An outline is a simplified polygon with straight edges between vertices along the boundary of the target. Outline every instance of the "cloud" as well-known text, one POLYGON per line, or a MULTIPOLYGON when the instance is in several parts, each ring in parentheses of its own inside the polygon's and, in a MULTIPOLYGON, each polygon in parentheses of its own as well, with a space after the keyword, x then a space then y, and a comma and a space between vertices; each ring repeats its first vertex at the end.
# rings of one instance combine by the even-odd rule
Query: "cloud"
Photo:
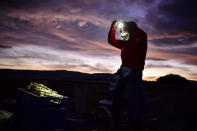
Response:
POLYGON ((157 6, 157 8, 152 8, 150 9, 148 14, 147 14, 146 18, 151 25, 152 26, 158 30, 154 30, 153 32, 158 33, 165 33, 167 32, 171 34, 175 34, 181 32, 186 32, 197 33, 197 29, 196 31, 197 25, 196 26, 197 21, 197 17, 196 17, 194 12, 197 12, 197 8, 193 5, 197 5, 197 1, 193 0, 185 2, 187 1, 183 0, 170 0, 166 1, 164 0, 160 2, 159 2, 157 6))
POLYGON ((4 45, 0 45, 0 48, 6 49, 13 48, 10 46, 4 45))
POLYGON ((165 61, 165 59, 157 58, 151 57, 147 57, 146 60, 153 61, 165 61))
POLYGON ((2 68, 6 67, 6 63, 8 68, 15 68, 17 69, 21 67, 21 68, 26 69, 30 69, 47 70, 69 70, 85 72, 93 73, 98 72, 96 73, 102 72, 106 72, 110 73, 114 72, 114 67, 107 59, 105 60, 100 56, 102 58, 97 58, 96 60, 94 56, 90 57, 85 56, 75 52, 74 53, 70 52, 61 52, 58 50, 56 50, 44 47, 36 46, 30 46, 26 47, 14 47, 10 49, 5 50, 0 48, 0 67, 2 68))
POLYGON ((145 68, 174 68, 174 66, 175 66, 177 65, 172 66, 174 65, 171 65, 171 62, 167 60, 160 59, 156 58, 148 58, 147 60, 146 58, 146 63, 145 68))
POLYGON ((94 65, 84 64, 86 63, 82 64, 81 64, 76 67, 81 68, 86 72, 92 72, 90 73, 99 72, 105 72, 112 73, 113 71, 113 70, 109 68, 109 67, 104 64, 100 63, 97 63, 97 64, 93 66, 94 65))
POLYGON ((188 53, 178 53, 178 50, 180 49, 170 49, 172 50, 168 49, 167 50, 165 49, 151 49, 151 50, 149 49, 147 53, 147 58, 154 58, 166 60, 172 60, 183 63, 187 65, 191 65, 196 66, 197 64, 196 62, 197 58, 195 55, 192 55, 188 53))
POLYGON ((182 48, 175 50, 171 50, 173 49, 169 50, 170 53, 170 51, 175 53, 182 54, 186 54, 190 55, 195 56, 197 57, 197 47, 193 47, 189 48, 182 48))
POLYGON ((184 60, 182 61, 187 60, 192 60, 190 59, 191 57, 193 61, 194 60, 196 59, 197 55, 197 45, 196 41, 194 44, 186 44, 186 43, 182 45, 181 44, 179 45, 173 44, 175 45, 170 45, 162 43, 160 44, 163 44, 159 46, 159 42, 158 42, 155 47, 152 47, 149 49, 152 53, 153 51, 160 52, 160 56, 164 55, 163 56, 162 58, 164 58, 164 56, 171 56, 166 58, 169 59, 174 59, 178 58, 184 60))
POLYGON ((180 46, 185 45, 189 46, 193 44, 196 44, 197 42, 197 36, 188 37, 186 36, 184 37, 183 35, 182 37, 172 38, 168 38, 164 37, 166 38, 153 39, 149 41, 153 44, 154 44, 158 46, 172 46, 170 45, 175 46, 180 46))

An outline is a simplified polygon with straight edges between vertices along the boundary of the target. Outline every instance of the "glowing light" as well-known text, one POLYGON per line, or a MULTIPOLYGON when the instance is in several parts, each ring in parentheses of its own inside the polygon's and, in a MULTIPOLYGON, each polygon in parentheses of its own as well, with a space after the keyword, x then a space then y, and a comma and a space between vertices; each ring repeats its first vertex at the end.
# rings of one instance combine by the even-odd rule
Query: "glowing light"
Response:
POLYGON ((118 28, 120 29, 124 27, 124 23, 122 22, 118 22, 118 28))

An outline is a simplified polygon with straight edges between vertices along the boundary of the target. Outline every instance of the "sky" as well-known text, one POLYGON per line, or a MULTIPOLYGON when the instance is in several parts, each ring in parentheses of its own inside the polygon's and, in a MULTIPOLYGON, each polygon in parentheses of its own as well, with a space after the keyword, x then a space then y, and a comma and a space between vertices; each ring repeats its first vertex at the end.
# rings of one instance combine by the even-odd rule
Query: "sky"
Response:
POLYGON ((0 0, 0 69, 40 70, 63 70, 76 71, 88 73, 115 73, 121 64, 120 50, 110 45, 107 40, 109 29, 113 20, 134 21, 138 24, 139 28, 143 29, 147 33, 148 39, 148 47, 143 76, 143 80, 156 80, 157 78, 171 73, 180 75, 191 80, 197 80, 197 18, 196 14, 197 10, 197 1, 193 0, 188 1, 182 0, 0 0))

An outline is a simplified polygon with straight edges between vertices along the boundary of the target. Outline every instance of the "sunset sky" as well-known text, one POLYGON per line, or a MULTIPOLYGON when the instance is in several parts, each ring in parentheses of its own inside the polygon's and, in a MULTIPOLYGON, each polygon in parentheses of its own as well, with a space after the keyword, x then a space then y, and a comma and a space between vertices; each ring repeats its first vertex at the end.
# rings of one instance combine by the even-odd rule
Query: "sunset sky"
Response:
POLYGON ((163 76, 170 73, 177 74, 192 80, 197 80, 197 7, 196 9, 197 1, 193 0, 189 0, 185 2, 185 0, 1 0, 0 5, 0 69, 14 69, 37 70, 61 70, 78 71, 88 73, 114 73, 120 66, 121 62, 120 55, 120 51, 108 44, 107 39, 109 29, 112 21, 115 20, 135 21, 148 35, 148 48, 146 62, 143 79, 148 80, 156 80, 159 76, 163 76))

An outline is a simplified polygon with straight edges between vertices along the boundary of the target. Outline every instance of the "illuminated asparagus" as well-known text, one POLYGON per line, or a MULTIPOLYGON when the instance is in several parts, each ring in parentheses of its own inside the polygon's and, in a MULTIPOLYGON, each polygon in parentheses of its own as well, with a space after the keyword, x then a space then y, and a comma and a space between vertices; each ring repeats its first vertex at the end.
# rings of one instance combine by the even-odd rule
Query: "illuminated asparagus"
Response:
MULTIPOLYGON (((58 92, 51 89, 42 84, 34 83, 36 82, 32 82, 27 86, 26 90, 38 96, 43 97, 49 97, 62 98, 65 96, 58 94, 58 92)), ((57 99, 58 100, 49 100, 54 103, 59 104, 61 103, 61 100, 57 99)))

